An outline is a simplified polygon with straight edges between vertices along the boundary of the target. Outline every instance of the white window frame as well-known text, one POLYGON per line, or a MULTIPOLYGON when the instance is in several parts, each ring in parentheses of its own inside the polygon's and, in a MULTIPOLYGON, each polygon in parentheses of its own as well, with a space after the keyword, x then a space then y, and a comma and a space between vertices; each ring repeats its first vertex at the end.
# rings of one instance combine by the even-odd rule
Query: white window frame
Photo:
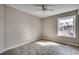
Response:
POLYGON ((57 36, 68 37, 72 38, 76 38, 76 15, 72 15, 74 16, 70 16, 58 18, 57 23, 57 36), (74 36, 66 36, 64 33, 64 36, 62 32, 62 35, 59 35, 59 20, 65 20, 69 18, 73 18, 74 23, 73 24, 74 28, 73 26, 74 36))

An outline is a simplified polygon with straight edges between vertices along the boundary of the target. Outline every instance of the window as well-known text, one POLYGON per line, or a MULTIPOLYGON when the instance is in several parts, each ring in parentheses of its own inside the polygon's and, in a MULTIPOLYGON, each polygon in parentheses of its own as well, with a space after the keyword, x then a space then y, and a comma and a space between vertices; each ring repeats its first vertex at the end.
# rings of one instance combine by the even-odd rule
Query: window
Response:
POLYGON ((57 36, 60 36, 71 37, 75 38, 76 36, 76 31, 75 33, 76 29, 76 25, 75 27, 76 21, 76 20, 75 16, 70 16, 66 17, 58 18, 58 31, 57 36))

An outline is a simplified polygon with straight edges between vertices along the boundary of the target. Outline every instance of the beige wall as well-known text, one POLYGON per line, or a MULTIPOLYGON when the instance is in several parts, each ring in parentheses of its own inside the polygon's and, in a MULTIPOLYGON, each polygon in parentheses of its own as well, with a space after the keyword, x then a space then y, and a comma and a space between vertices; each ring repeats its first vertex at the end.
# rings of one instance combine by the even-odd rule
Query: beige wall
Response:
POLYGON ((0 5, 0 51, 3 50, 3 5, 0 5))
POLYGON ((34 16, 28 14, 24 12, 22 12, 14 8, 12 8, 8 6, 5 5, 4 8, 4 49, 5 49, 17 46, 18 45, 20 45, 24 43, 32 42, 33 41, 38 40, 41 33, 41 23, 40 19, 34 16))
MULTIPOLYGON (((59 15, 51 16, 51 17, 48 17, 43 19, 43 39, 48 39, 48 40, 56 41, 57 42, 67 43, 67 44, 77 45, 78 44, 78 35, 77 35, 77 38, 74 39, 75 38, 59 37, 57 36, 57 18, 59 18, 59 17, 64 17, 65 16, 77 15, 78 12, 77 12, 77 10, 76 11, 71 11, 71 12, 63 13, 63 14, 59 14, 59 15)), ((78 27, 77 27, 78 28, 78 27)), ((78 34, 78 33, 77 33, 78 34)))

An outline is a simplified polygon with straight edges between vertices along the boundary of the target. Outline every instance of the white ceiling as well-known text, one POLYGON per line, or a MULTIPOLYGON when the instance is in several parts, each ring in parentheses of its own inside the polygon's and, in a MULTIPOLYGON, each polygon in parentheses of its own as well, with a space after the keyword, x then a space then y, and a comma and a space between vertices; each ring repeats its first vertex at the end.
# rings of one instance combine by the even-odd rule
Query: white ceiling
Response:
POLYGON ((7 6, 11 6, 12 7, 20 10, 28 13, 35 16, 42 18, 54 15, 67 12, 74 10, 79 9, 79 4, 52 4, 52 6, 51 6, 46 7, 49 9, 53 9, 53 11, 46 11, 44 14, 42 10, 39 10, 41 7, 33 5, 34 4, 10 4, 7 6))

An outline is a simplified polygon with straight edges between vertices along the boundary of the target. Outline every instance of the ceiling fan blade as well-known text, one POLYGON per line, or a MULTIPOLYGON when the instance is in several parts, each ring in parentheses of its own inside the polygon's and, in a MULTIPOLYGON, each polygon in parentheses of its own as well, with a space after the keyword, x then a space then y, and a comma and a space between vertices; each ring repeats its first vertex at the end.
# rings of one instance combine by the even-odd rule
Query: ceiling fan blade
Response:
POLYGON ((46 10, 40 9, 33 9, 30 11, 53 11, 53 9, 44 9, 46 10))
POLYGON ((55 11, 52 9, 44 9, 46 10, 40 9, 35 9, 37 10, 48 11, 55 11))
POLYGON ((47 9, 47 11, 55 11, 52 9, 47 9))
POLYGON ((55 6, 52 4, 32 4, 35 6, 40 6, 41 8, 42 5, 49 6, 55 6))

